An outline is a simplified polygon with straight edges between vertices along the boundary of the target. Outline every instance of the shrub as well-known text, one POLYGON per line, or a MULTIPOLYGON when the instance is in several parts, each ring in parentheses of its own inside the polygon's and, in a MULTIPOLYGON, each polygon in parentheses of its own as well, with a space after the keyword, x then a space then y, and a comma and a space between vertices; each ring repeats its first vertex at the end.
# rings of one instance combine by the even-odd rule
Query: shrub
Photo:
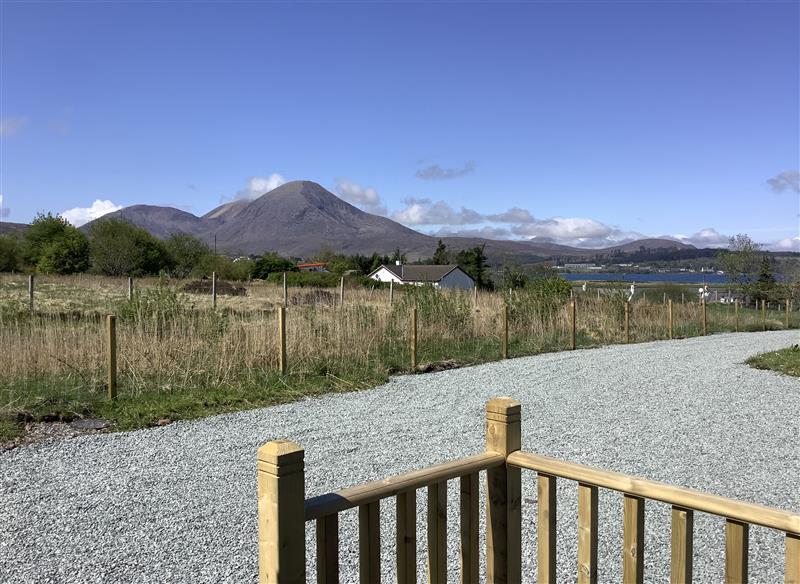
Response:
POLYGON ((92 222, 89 229, 90 241, 90 251, 92 267, 101 274, 113 276, 138 276, 157 273, 171 268, 171 261, 165 245, 145 230, 120 219, 103 219, 92 222))

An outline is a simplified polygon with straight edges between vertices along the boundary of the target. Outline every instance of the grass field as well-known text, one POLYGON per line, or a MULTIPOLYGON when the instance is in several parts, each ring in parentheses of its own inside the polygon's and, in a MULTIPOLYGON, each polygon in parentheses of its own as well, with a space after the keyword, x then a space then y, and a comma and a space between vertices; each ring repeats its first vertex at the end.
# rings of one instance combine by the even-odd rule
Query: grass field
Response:
MULTIPOLYGON (((564 303, 545 300, 525 291, 480 293, 476 301, 471 293, 397 288, 390 306, 388 289, 345 288, 345 306, 338 306, 338 290, 290 289, 287 312, 288 374, 278 374, 277 308, 283 303, 282 287, 260 282, 248 283, 246 296, 219 296, 216 310, 212 310, 210 295, 182 293, 183 281, 136 280, 133 300, 127 300, 127 280, 87 276, 37 278, 33 313, 29 312, 27 281, 23 276, 0 275, 0 438, 12 438, 30 421, 100 417, 113 422, 115 430, 150 426, 165 418, 175 420, 269 405, 327 392, 365 389, 386 380, 393 373, 410 371, 410 308, 418 310, 418 362, 423 367, 446 360, 460 366, 499 359, 504 306, 508 305, 509 353, 511 357, 565 349, 571 342, 570 312, 564 303), (118 371, 118 399, 111 403, 106 397, 106 314, 117 315, 118 371)), ((681 287, 664 288, 649 288, 649 299, 639 296, 630 304, 630 342, 640 342, 668 338, 666 294, 674 299, 674 337, 702 335, 702 307, 695 302, 680 303, 681 287)), ((583 294, 576 288, 578 347, 624 342, 624 293, 607 286, 599 296, 594 288, 583 294)), ((782 329, 786 326, 786 311, 772 309, 764 313, 741 307, 738 318, 738 330, 782 329)), ((706 307, 709 333, 735 330, 734 306, 714 303, 706 307)), ((792 311, 789 326, 796 327, 800 320, 792 311)), ((687 286, 684 297, 693 298, 687 286)))
POLYGON ((774 352, 759 354, 747 360, 748 364, 757 369, 771 370, 791 376, 800 377, 800 345, 795 344, 791 347, 774 352))

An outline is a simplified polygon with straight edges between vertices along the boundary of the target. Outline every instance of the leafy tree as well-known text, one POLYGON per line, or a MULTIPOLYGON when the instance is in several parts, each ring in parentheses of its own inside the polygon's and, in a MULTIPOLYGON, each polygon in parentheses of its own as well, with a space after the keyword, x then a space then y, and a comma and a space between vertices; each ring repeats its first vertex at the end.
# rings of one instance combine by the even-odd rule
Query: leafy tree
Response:
POLYGON ((728 280, 733 284, 744 286, 754 280, 761 259, 764 255, 759 246, 747 234, 738 234, 730 238, 728 249, 719 251, 717 256, 720 264, 728 280))
POLYGON ((89 267, 89 243, 85 235, 73 226, 69 226, 65 232, 44 247, 37 264, 37 271, 44 273, 69 274, 86 271, 89 267))
POLYGON ((89 228, 91 262, 93 269, 104 275, 123 276, 121 275, 138 276, 149 274, 157 274, 163 270, 168 270, 172 267, 169 254, 164 244, 144 229, 133 225, 121 219, 103 219, 92 222, 89 228))
POLYGON ((484 289, 493 289, 494 285, 488 273, 487 259, 484 252, 484 246, 482 245, 457 252, 458 253, 456 257, 458 265, 467 273, 472 277, 478 287, 484 289))
POLYGON ((441 239, 438 242, 437 247, 433 255, 432 260, 433 264, 438 265, 445 265, 449 264, 449 253, 446 246, 441 239))
POLYGON ((757 301, 760 300, 771 300, 778 290, 778 286, 774 275, 772 262, 768 256, 764 255, 761 260, 757 279, 753 282, 747 285, 748 294, 757 301))
POLYGON ((257 279, 267 279, 270 274, 273 273, 299 271, 295 265, 291 260, 284 258, 273 252, 268 252, 254 262, 251 269, 251 277, 257 279))
POLYGON ((48 212, 47 214, 39 213, 25 232, 22 248, 22 255, 24 262, 42 272, 49 273, 69 274, 86 270, 89 264, 89 250, 86 238, 82 233, 65 219, 48 212))
POLYGON ((388 264, 389 260, 388 256, 381 256, 376 252, 374 252, 371 257, 370 265, 367 273, 370 273, 378 269, 382 265, 388 264))
POLYGON ((9 272, 19 270, 21 262, 21 252, 19 240, 14 235, 2 235, 0 238, 0 272, 9 272))
POLYGON ((527 275, 519 268, 507 265, 503 267, 502 280, 502 285, 503 289, 517 289, 525 287, 529 279, 527 275))
POLYGON ((171 260, 172 266, 171 274, 175 276, 182 278, 188 277, 201 263, 204 259, 213 255, 209 246, 204 242, 198 238, 188 234, 179 233, 181 234, 174 234, 165 241, 165 246, 171 260))

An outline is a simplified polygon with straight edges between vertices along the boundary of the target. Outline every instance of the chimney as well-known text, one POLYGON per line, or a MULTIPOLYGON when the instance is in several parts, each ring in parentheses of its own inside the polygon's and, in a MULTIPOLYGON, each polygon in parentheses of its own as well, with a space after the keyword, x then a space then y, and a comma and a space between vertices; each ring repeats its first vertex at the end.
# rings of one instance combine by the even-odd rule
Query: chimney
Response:
POLYGON ((401 266, 402 264, 401 260, 396 260, 395 265, 397 266, 401 266))

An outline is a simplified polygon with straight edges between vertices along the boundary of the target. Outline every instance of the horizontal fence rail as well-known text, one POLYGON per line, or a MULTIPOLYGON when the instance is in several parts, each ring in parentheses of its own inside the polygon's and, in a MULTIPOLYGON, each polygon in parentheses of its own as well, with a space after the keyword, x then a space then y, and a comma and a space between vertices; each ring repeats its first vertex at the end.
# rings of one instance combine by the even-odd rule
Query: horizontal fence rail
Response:
POLYGON ((577 582, 592 584, 598 582, 598 489, 618 490, 623 496, 623 546, 622 571, 624 584, 645 582, 644 565, 645 506, 648 499, 672 505, 670 583, 681 584, 692 582, 694 511, 725 517, 725 583, 730 584, 748 582, 749 524, 785 532, 785 584, 800 584, 800 515, 790 512, 521 451, 520 403, 508 398, 495 398, 486 404, 486 452, 305 500, 302 447, 287 441, 274 441, 259 448, 259 582, 305 583, 305 551, 304 524, 316 520, 317 582, 326 584, 339 581, 339 512, 358 508, 359 581, 364 584, 381 582, 380 523, 382 500, 395 498, 397 583, 404 584, 417 582, 417 535, 416 499, 418 489, 427 489, 427 578, 430 583, 447 583, 447 480, 460 480, 460 583, 479 582, 479 473, 486 472, 486 581, 493 584, 522 582, 521 470, 537 472, 537 581, 541 584, 556 581, 557 535, 556 483, 559 478, 578 483, 577 582))

